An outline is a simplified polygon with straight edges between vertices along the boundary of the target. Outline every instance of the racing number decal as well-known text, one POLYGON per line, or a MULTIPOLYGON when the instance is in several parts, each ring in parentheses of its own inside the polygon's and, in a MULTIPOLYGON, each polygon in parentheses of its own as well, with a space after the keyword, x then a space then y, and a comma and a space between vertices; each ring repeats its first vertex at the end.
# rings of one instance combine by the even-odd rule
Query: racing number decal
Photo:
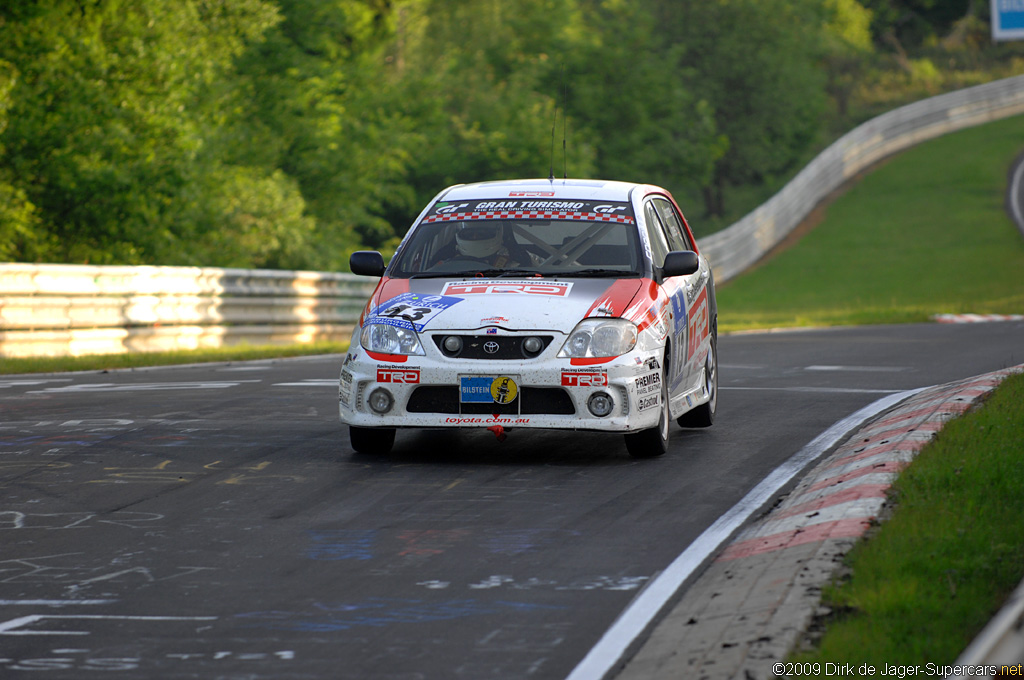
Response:
POLYGON ((380 313, 380 316, 391 318, 400 318, 410 322, 418 321, 422 319, 427 315, 435 311, 435 308, 425 307, 414 307, 410 305, 402 304, 397 304, 380 313))
POLYGON ((442 295, 433 295, 429 296, 412 293, 404 293, 390 299, 371 311, 365 322, 383 324, 412 329, 418 332, 422 332, 425 326, 439 314, 461 301, 461 298, 442 295))

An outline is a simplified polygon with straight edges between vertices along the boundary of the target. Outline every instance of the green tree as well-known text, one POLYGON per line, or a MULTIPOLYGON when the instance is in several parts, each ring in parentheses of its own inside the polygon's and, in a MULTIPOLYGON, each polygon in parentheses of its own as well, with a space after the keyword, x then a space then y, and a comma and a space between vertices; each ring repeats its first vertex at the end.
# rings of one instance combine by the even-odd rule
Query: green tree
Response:
MULTIPOLYGON (((16 185, 8 169, 0 167, 0 260, 16 260, 24 254, 33 255, 39 254, 35 230, 37 226, 37 220, 35 208, 29 201, 24 191, 16 185)), ((7 125, 7 112, 11 105, 11 96, 17 77, 16 69, 8 62, 0 61, 0 140, 7 125)), ((4 158, 4 147, 0 143, 0 158, 4 158)))
MULTIPOLYGON (((189 221, 188 201, 204 202, 205 172, 196 162, 207 139, 216 134, 218 93, 227 87, 235 56, 278 20, 274 7, 261 0, 222 0, 151 3, 105 0, 88 3, 55 0, 21 4, 0 23, 0 58, 12 64, 19 76, 10 94, 7 129, 3 131, 0 173, 17 178, 15 188, 35 210, 37 243, 47 243, 47 258, 63 262, 182 264, 183 253, 198 256, 193 246, 210 226, 189 221)), ((24 247, 12 256, 31 257, 24 247)))
POLYGON ((586 7, 583 35, 587 37, 568 54, 571 66, 567 71, 570 113, 577 124, 584 127, 596 149, 597 173, 604 178, 660 184, 674 191, 689 186, 702 186, 711 180, 714 167, 728 148, 728 140, 720 133, 708 100, 696 89, 697 75, 685 59, 685 46, 673 41, 648 5, 609 0, 592 0, 586 7))
POLYGON ((245 94, 232 123, 238 130, 230 139, 242 141, 227 152, 238 160, 276 167, 294 179, 317 226, 312 239, 315 265, 326 268, 347 267, 347 254, 361 246, 380 247, 396 235, 384 215, 394 203, 413 209, 405 181, 414 129, 396 105, 384 55, 394 37, 394 15, 389 3, 382 0, 281 0, 280 5, 284 21, 239 61, 245 94))
POLYGON ((681 47, 674 70, 693 69, 692 86, 711 107, 716 131, 726 137, 729 149, 716 161, 711 181, 704 185, 705 204, 708 215, 722 215, 725 210, 725 193, 727 186, 758 183, 790 169, 819 134, 821 117, 825 107, 824 75, 820 66, 823 13, 819 0, 658 0, 657 18, 662 31, 681 47))

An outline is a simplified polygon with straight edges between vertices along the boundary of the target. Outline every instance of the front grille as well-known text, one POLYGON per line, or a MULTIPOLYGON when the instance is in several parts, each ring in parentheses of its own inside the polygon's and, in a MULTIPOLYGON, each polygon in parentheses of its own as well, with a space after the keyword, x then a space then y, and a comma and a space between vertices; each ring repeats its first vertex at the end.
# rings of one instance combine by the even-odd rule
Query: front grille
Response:
POLYGON ((433 413, 482 415, 486 414, 519 415, 572 415, 576 412, 572 400, 565 390, 555 387, 520 387, 518 397, 510 404, 486 403, 460 403, 460 388, 456 386, 420 386, 415 389, 406 406, 407 413, 433 413))
POLYGON ((503 335, 477 335, 447 334, 435 333, 431 338, 440 351, 447 357, 466 359, 489 360, 519 360, 533 358, 541 354, 553 340, 553 336, 503 335), (456 335, 462 342, 462 349, 456 353, 451 353, 444 348, 444 340, 452 335, 456 335), (542 348, 537 352, 531 353, 526 351, 522 344, 529 337, 535 337, 541 340, 542 348))

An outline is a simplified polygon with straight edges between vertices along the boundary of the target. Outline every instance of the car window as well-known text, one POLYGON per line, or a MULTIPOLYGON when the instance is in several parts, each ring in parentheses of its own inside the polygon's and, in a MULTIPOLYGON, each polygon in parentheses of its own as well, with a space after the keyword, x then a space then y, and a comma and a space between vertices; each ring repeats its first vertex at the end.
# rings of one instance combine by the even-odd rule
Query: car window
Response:
POLYGON ((666 230, 672 251, 689 250, 694 250, 680 219, 674 207, 668 200, 661 198, 656 198, 652 201, 658 213, 666 230))
POLYGON ((670 249, 661 220, 652 202, 650 201, 645 204, 645 215, 648 233, 651 245, 653 261, 656 266, 660 267, 664 264, 665 258, 670 249))
POLYGON ((483 273, 488 276, 538 274, 542 276, 569 275, 618 277, 640 275, 642 259, 640 241, 632 211, 627 203, 587 202, 570 203, 571 210, 509 210, 504 203, 497 209, 492 201, 474 204, 443 205, 431 212, 414 229, 392 262, 389 275, 396 277, 483 273))

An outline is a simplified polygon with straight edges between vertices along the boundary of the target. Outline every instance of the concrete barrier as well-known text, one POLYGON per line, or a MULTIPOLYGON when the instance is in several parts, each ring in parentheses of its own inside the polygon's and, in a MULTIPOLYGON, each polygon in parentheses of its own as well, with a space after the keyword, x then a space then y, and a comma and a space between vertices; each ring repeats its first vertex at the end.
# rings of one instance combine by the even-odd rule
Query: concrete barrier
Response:
POLYGON ((0 357, 57 356, 192 349, 242 343, 275 344, 347 339, 376 281, 350 274, 183 267, 0 264, 0 357))
MULTIPOLYGON (((347 339, 376 280, 350 274, 187 267, 0 264, 0 357, 55 356, 202 348, 240 343, 265 344, 347 339)), ((700 240, 701 249, 709 257, 718 283, 729 280, 753 265, 792 232, 817 205, 859 173, 892 154, 945 133, 1024 113, 1024 76, 1018 76, 915 102, 862 124, 826 149, 770 200, 727 229, 700 240)))

